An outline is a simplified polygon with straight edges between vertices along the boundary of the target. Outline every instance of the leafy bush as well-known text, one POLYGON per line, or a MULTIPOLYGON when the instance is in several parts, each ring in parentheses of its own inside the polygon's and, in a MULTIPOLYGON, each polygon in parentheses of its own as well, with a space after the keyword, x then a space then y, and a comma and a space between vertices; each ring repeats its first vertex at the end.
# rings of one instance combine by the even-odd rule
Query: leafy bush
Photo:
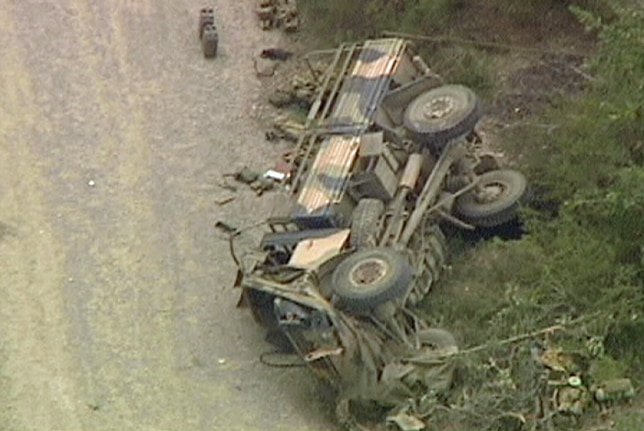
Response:
MULTIPOLYGON (((307 29, 326 45, 334 46, 341 42, 363 38, 375 28, 372 15, 366 12, 366 5, 370 3, 365 0, 348 1, 342 0, 310 0, 300 2, 299 5, 305 17, 307 29)), ((374 6, 369 6, 370 12, 374 6)))
MULTIPOLYGON (((528 234, 519 241, 507 244, 483 244, 475 256, 487 256, 482 266, 467 253, 456 263, 453 277, 448 278, 449 290, 457 286, 468 286, 477 294, 464 298, 443 298, 441 304, 433 306, 431 311, 445 310, 445 320, 457 320, 461 329, 473 340, 513 333, 521 328, 539 326, 562 319, 585 315, 594 316, 589 327, 599 335, 632 333, 622 329, 634 319, 640 319, 644 312, 644 172, 642 152, 644 127, 641 117, 644 97, 644 11, 619 11, 619 19, 603 27, 600 34, 601 48, 591 67, 595 78, 589 91, 575 100, 561 100, 538 123, 555 124, 554 128, 524 128, 514 132, 513 139, 524 143, 521 150, 532 181, 538 186, 541 202, 555 203, 556 211, 546 214, 539 210, 526 213, 525 221, 528 234), (482 307, 473 306, 478 296, 482 307)), ((635 368, 643 368, 644 360, 634 354, 622 357, 635 368)))
POLYGON ((403 31, 420 34, 431 34, 448 28, 448 24, 455 14, 464 6, 465 0, 418 0, 416 1, 407 1, 397 27, 403 31))
POLYGON ((449 27, 451 20, 457 11, 461 9, 466 0, 356 0, 352 1, 340 0, 301 0, 299 4, 306 18, 307 26, 314 35, 328 45, 333 45, 343 41, 357 40, 376 35, 385 30, 398 30, 410 32, 416 34, 428 34, 443 31, 449 27))
MULTIPOLYGON (((526 235, 520 240, 506 243, 499 241, 485 242, 456 256, 451 273, 427 304, 427 312, 436 322, 455 329, 466 347, 487 344, 486 355, 465 364, 468 370, 478 370, 485 358, 503 358, 505 353, 497 347, 499 340, 560 323, 583 322, 570 328, 568 340, 556 339, 560 346, 570 347, 590 339, 599 341, 603 351, 595 363, 597 378, 631 377, 637 385, 643 383, 644 361, 639 349, 644 339, 644 152, 644 61, 644 11, 617 10, 617 19, 608 24, 603 22, 599 32, 600 48, 591 65, 593 81, 586 92, 572 99, 560 99, 542 116, 531 123, 549 127, 522 127, 512 131, 511 140, 523 143, 520 150, 531 181, 536 184, 541 205, 524 213, 526 235)), ((514 357, 513 370, 529 370, 522 347, 505 349, 514 357)), ((643 415, 635 411, 619 420, 617 430, 629 430, 643 415)), ((517 409, 532 381, 522 388, 519 377, 513 378, 517 409)), ((470 390, 474 399, 489 397, 484 391, 485 382, 470 390)), ((572 426, 568 424, 555 429, 581 429, 584 425, 572 426)))
POLYGON ((644 195, 644 122, 642 118, 644 107, 644 45, 633 41, 644 41, 644 12, 622 12, 619 20, 605 27, 600 34, 600 51, 592 64, 595 80, 591 89, 581 98, 561 103, 547 114, 543 122, 557 125, 554 131, 534 130, 521 137, 529 171, 543 193, 544 199, 557 202, 574 224, 592 230, 616 250, 616 264, 641 265, 644 195))

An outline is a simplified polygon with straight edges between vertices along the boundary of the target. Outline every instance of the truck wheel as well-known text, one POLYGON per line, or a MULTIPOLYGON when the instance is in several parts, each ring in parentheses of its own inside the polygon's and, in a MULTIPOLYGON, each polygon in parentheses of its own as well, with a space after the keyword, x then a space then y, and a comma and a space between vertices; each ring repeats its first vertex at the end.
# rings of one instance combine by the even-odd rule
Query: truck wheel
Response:
POLYGON ((373 308, 390 300, 403 297, 408 292, 413 276, 413 269, 405 256, 390 248, 370 248, 357 251, 349 256, 337 266, 332 276, 332 289, 340 307, 359 314, 369 313, 373 308))
POLYGON ((521 173, 513 170, 493 170, 479 175, 479 185, 471 191, 457 198, 455 202, 455 212, 461 216, 465 221, 479 227, 492 227, 500 225, 509 221, 516 217, 516 210, 527 193, 527 181, 521 173))
POLYGON ((469 88, 459 85, 446 85, 425 92, 412 101, 405 110, 404 119, 404 126, 419 143, 440 149, 450 140, 469 133, 481 117, 481 111, 476 94, 469 88))
POLYGON ((351 224, 350 228, 351 232, 349 241, 351 246, 359 249, 360 248, 376 245, 376 241, 379 230, 379 222, 380 218, 384 212, 384 204, 381 200, 372 198, 364 198, 359 201, 352 214, 351 224))

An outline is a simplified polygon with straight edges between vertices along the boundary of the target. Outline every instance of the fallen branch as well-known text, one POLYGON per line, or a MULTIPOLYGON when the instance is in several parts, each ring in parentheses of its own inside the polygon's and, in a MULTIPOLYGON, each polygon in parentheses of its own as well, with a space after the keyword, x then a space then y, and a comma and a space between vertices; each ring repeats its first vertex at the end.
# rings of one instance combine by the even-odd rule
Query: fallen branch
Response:
POLYGON ((527 47, 502 43, 470 40, 452 37, 441 37, 420 35, 398 32, 386 31, 382 34, 387 37, 398 37, 406 39, 442 43, 447 43, 478 46, 488 48, 503 49, 517 51, 556 55, 567 55, 577 57, 589 57, 590 54, 583 53, 564 50, 553 50, 538 48, 527 47))

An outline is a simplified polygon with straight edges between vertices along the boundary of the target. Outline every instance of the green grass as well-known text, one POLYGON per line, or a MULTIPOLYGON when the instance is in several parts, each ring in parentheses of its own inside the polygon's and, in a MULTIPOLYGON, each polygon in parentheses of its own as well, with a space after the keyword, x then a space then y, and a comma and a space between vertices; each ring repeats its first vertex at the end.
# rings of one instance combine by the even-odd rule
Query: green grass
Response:
POLYGON ((422 57, 428 59, 430 68, 440 75, 444 77, 447 82, 461 84, 470 87, 482 98, 489 98, 496 88, 493 67, 493 56, 475 47, 452 44, 428 44, 425 46, 421 45, 422 57))
MULTIPOLYGON (((613 430, 618 431, 640 431, 644 426, 644 410, 636 408, 623 409, 614 419, 615 423, 613 430)), ((643 401, 641 396, 632 403, 634 404, 639 403, 640 406, 643 401)))
MULTIPOLYGON (((426 304, 426 313, 435 323, 452 328, 459 336, 465 348, 481 345, 488 346, 462 360, 468 378, 462 382, 463 391, 470 393, 468 400, 457 400, 484 416, 491 415, 489 399, 494 398, 503 404, 505 410, 530 412, 524 403, 535 389, 534 368, 528 353, 529 349, 554 348, 582 352, 592 364, 590 373, 593 379, 628 377, 639 387, 644 383, 644 359, 638 349, 644 340, 644 165, 640 143, 644 134, 644 95, 634 88, 644 88, 643 47, 632 40, 644 40, 644 13, 622 13, 619 20, 602 28, 600 53, 593 61, 593 84, 585 93, 573 99, 561 99, 540 117, 531 119, 535 123, 557 125, 552 130, 529 127, 514 129, 511 138, 521 143, 524 167, 537 190, 537 206, 524 214, 527 233, 521 240, 512 242, 488 241, 469 249, 464 247, 453 257, 452 270, 436 293, 426 304), (565 329, 504 345, 499 340, 561 323, 565 329), (510 399, 489 388, 500 384, 505 371, 510 377, 510 399), (591 340, 595 348, 587 349, 591 340)), ((620 431, 639 430, 643 427, 644 413, 621 403, 609 417, 620 431)), ((600 419, 590 413, 576 424, 560 420, 555 423, 557 430, 589 429, 600 419)), ((459 417, 463 430, 477 429, 473 425, 459 417)))

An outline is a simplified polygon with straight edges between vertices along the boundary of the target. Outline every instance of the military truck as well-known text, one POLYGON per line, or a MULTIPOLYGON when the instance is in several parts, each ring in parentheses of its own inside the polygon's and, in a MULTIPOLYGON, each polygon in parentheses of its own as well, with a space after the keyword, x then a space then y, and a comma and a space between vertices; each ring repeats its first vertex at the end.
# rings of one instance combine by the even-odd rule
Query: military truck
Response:
POLYGON ((466 229, 499 225, 513 219, 527 189, 525 178, 517 171, 501 169, 495 157, 478 152, 476 125, 481 117, 481 107, 474 91, 459 85, 446 85, 419 56, 410 42, 395 37, 342 45, 331 53, 312 53, 307 59, 320 55, 331 56, 326 72, 315 77, 320 85, 292 159, 291 193, 292 209, 284 216, 267 219, 257 245, 250 251, 241 248, 239 239, 250 232, 240 231, 231 238, 231 250, 240 270, 235 284, 242 289, 242 302, 250 308, 257 321, 271 331, 282 335, 309 367, 338 390, 338 418, 346 425, 356 427, 351 406, 368 401, 388 408, 387 420, 405 429, 422 424, 418 403, 408 403, 449 390, 453 368, 448 357, 459 349, 453 336, 443 329, 433 327, 415 314, 412 307, 425 298, 441 275, 446 259, 446 240, 439 223, 448 222, 466 229))

